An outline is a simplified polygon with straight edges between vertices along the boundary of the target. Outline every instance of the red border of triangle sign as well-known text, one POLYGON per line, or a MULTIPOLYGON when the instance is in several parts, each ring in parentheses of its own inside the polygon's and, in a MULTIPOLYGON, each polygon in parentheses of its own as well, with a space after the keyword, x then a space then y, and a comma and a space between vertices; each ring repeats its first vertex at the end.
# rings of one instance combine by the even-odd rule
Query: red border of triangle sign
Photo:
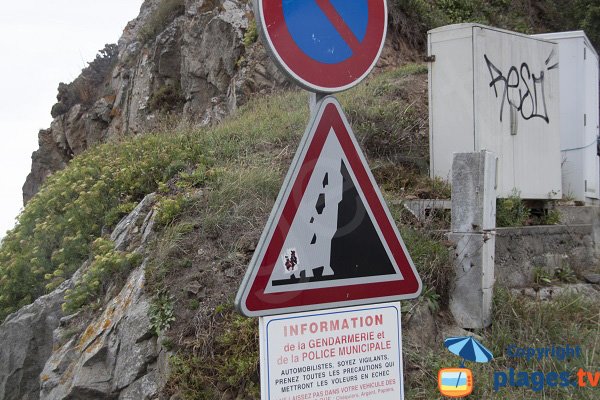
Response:
MULTIPOLYGON (((241 313, 247 316, 260 316, 384 302, 418 297, 421 291, 422 283, 390 213, 340 105, 334 97, 324 97, 317 105, 280 192, 235 300, 236 306, 241 313), (390 264, 394 266, 393 273, 374 277, 324 280, 316 283, 305 282, 299 285, 286 285, 284 289, 270 290, 278 269, 283 269, 281 254, 285 253, 286 239, 304 201, 314 203, 313 199, 305 195, 314 170, 322 158, 332 157, 324 149, 326 143, 334 143, 341 154, 354 185, 377 233, 378 239, 386 250, 390 264)), ((366 245, 364 250, 367 254, 370 250, 366 245)))

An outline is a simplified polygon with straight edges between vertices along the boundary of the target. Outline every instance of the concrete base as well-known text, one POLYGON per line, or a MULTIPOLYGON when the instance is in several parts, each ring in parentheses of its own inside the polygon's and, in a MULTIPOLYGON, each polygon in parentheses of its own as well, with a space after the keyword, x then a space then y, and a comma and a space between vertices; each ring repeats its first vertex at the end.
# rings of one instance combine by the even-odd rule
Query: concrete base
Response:
POLYGON ((455 255, 456 259, 454 265, 455 277, 453 286, 450 295, 450 309, 459 326, 472 329, 488 327, 492 320, 492 304, 494 275, 495 233, 476 234, 466 233, 450 233, 447 238, 456 245, 455 255))

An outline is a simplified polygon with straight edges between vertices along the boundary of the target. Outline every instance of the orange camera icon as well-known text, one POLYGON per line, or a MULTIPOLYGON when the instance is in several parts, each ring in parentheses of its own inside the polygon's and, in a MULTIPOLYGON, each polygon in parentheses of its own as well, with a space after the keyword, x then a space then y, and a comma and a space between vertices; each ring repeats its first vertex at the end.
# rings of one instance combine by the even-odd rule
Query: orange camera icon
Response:
POLYGON ((457 398, 465 397, 472 393, 473 387, 473 381, 472 370, 465 368, 443 368, 438 373, 438 387, 441 394, 448 397, 457 398))

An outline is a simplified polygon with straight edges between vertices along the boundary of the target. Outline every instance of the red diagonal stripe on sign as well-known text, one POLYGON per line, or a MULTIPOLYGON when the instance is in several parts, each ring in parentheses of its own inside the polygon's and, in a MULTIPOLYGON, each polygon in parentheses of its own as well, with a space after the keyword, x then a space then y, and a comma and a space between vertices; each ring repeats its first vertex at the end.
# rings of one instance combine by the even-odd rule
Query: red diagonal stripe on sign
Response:
POLYGON ((342 37, 354 54, 358 53, 360 48, 360 43, 357 38, 329 0, 316 0, 317 5, 318 5, 337 31, 342 37))

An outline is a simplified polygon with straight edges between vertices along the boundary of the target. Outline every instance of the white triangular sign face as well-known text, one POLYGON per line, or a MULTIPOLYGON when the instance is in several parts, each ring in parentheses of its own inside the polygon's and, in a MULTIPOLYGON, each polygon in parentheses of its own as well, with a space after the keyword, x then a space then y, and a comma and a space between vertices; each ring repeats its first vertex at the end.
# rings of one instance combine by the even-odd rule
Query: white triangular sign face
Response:
POLYGON ((302 140, 236 299, 236 304, 242 313, 249 316, 256 316, 372 303, 417 297, 421 290, 421 282, 397 229, 339 104, 334 97, 326 97, 320 103, 302 140))

